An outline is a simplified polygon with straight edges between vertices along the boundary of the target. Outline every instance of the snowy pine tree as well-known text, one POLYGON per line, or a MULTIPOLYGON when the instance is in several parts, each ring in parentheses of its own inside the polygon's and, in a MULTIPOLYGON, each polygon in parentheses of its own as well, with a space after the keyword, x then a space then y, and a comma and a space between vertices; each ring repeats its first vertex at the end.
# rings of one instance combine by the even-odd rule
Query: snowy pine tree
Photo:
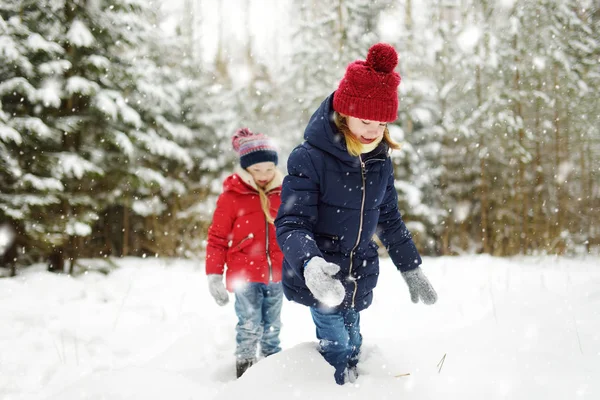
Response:
POLYGON ((24 220, 27 234, 44 255, 53 250, 75 257, 80 253, 83 237, 90 237, 93 229, 100 230, 103 252, 127 254, 130 240, 140 241, 133 231, 144 226, 130 226, 129 213, 143 221, 145 217, 169 213, 168 199, 184 192, 186 187, 186 173, 194 163, 186 147, 193 139, 192 132, 184 125, 178 86, 169 81, 169 73, 159 55, 165 46, 159 34, 156 16, 145 1, 124 0, 109 3, 61 1, 31 3, 17 0, 2 9, 5 43, 15 43, 2 51, 11 54, 10 62, 2 71, 3 124, 21 134, 21 140, 14 134, 2 134, 3 144, 14 158, 21 154, 34 157, 15 161, 22 171, 12 168, 13 181, 8 195, 3 193, 4 210, 11 218, 24 220), (116 215, 122 221, 117 228, 114 223, 116 215))

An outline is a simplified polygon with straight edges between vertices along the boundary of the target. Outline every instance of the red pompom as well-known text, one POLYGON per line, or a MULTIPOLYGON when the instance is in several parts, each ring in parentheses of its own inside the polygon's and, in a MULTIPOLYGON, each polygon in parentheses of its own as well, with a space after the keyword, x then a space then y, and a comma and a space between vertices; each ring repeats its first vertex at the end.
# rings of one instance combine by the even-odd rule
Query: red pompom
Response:
POLYGON ((248 128, 240 128, 242 129, 238 129, 232 138, 232 144, 235 151, 238 152, 240 147, 240 139, 245 137, 249 137, 254 135, 253 131, 252 133, 248 128))
POLYGON ((394 70, 398 63, 398 55, 394 48, 391 45, 383 43, 377 43, 370 48, 366 60, 366 64, 378 72, 389 73, 394 70))

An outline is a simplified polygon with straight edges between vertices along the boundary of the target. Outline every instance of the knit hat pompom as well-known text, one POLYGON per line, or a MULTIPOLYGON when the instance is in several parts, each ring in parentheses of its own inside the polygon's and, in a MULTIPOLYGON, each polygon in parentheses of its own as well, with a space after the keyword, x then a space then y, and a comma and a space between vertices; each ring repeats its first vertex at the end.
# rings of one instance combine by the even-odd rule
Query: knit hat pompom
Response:
POLYGON ((370 48, 366 60, 366 64, 378 72, 389 73, 394 70, 398 63, 398 56, 395 50, 391 45, 383 43, 377 43, 370 48))
POLYGON ((398 99, 398 94, 397 90, 401 80, 400 75, 394 71, 398 63, 398 54, 391 45, 383 43, 377 43, 369 49, 366 60, 357 60, 349 64, 345 74, 338 86, 333 99, 333 109, 339 113, 353 117, 367 120, 383 122, 392 122, 397 119, 398 99))
POLYGON ((239 154, 241 167, 245 169, 254 164, 265 162, 272 162, 277 165, 278 161, 278 157, 276 148, 270 139, 265 135, 261 133, 254 133, 247 128, 241 128, 236 131, 232 138, 233 149, 239 154))
POLYGON ((252 133, 248 128, 241 128, 236 131, 236 132, 232 138, 232 142, 233 148, 236 152, 239 152, 240 147, 242 139, 242 138, 246 138, 250 137, 254 135, 253 131, 252 133))

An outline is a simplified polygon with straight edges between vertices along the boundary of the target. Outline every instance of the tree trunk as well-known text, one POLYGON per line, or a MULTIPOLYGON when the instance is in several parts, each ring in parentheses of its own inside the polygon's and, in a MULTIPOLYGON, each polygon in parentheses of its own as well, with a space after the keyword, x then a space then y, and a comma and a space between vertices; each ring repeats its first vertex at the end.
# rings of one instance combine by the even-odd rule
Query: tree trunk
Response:
POLYGON ((587 135, 582 135, 579 160, 580 164, 580 177, 579 177, 581 188, 580 198, 581 198, 579 210, 581 210, 579 217, 581 232, 585 234, 586 253, 589 253, 590 249, 589 245, 590 243, 590 239, 589 235, 590 231, 589 225, 593 217, 591 214, 588 218, 588 209, 591 197, 591 193, 588 192, 587 181, 588 170, 585 157, 586 156, 585 145, 587 135))
POLYGON ((130 228, 129 211, 129 201, 126 200, 123 209, 123 244, 121 257, 126 257, 129 253, 129 232, 130 228))
MULTIPOLYGON (((485 151, 479 151, 480 171, 480 194, 481 216, 480 231, 483 253, 491 254, 492 250, 490 243, 489 208, 489 189, 487 173, 486 156, 485 151)), ((485 34, 483 43, 478 46, 480 58, 476 70, 476 83, 477 107, 480 108, 483 103, 483 96, 482 67, 482 61, 488 52, 489 36, 485 34)), ((483 129, 479 135, 479 149, 486 149, 485 131, 483 129)))
MULTIPOLYGON (((413 26, 412 0, 406 0, 404 9, 405 17, 406 41, 406 48, 408 54, 413 54, 413 39, 414 35, 413 26)), ((402 69, 404 74, 410 74, 405 65, 404 65, 402 69)))
POLYGON ((222 77, 227 77, 228 73, 227 69, 228 63, 226 59, 224 47, 224 18, 223 1, 219 1, 218 12, 219 10, 217 30, 218 31, 216 49, 217 47, 217 51, 215 57, 215 68, 218 74, 222 77))
POLYGON ((442 255, 447 255, 451 254, 450 249, 450 241, 449 239, 450 235, 450 231, 449 222, 448 224, 449 219, 446 219, 446 223, 444 226, 444 230, 442 236, 442 255))
POLYGON ((518 243, 518 252, 523 254, 526 247, 527 217, 525 189, 525 165, 523 161, 522 149, 525 149, 524 140, 524 127, 523 108, 520 97, 521 86, 520 79, 520 59, 518 55, 518 35, 513 36, 513 50, 515 54, 514 62, 515 66, 514 86, 518 97, 515 101, 515 115, 520 119, 521 123, 517 133, 518 147, 516 154, 518 168, 515 186, 516 196, 515 194, 514 213, 520 219, 512 229, 516 231, 516 239, 518 243))
POLYGON ((344 53, 345 32, 343 6, 344 0, 338 0, 337 8, 338 30, 339 39, 338 46, 338 51, 340 55, 344 53))
POLYGON ((55 247, 52 251, 48 258, 48 266, 47 271, 55 273, 64 273, 64 247, 55 247))
MULTIPOLYGON (((560 172, 562 160, 561 153, 561 142, 560 119, 560 94, 557 89, 555 89, 554 103, 554 114, 553 119, 555 139, 554 140, 555 162, 554 169, 556 189, 556 205, 557 209, 554 229, 553 231, 552 240, 556 242, 555 250, 557 254, 564 254, 564 245, 560 236, 563 228, 564 214, 566 210, 561 209, 564 187, 563 182, 560 181, 560 172)), ((553 74, 554 88, 559 88, 558 75, 558 65, 554 66, 553 74)))
POLYGON ((110 228, 111 219, 110 216, 110 208, 105 211, 103 228, 103 232, 104 248, 103 250, 104 256, 108 256, 114 254, 113 244, 112 244, 110 228))
POLYGON ((483 247, 483 252, 487 254, 491 254, 490 240, 488 219, 489 201, 489 187, 487 183, 486 169, 485 160, 483 157, 480 157, 480 181, 481 179, 480 188, 481 216, 480 234, 483 247))

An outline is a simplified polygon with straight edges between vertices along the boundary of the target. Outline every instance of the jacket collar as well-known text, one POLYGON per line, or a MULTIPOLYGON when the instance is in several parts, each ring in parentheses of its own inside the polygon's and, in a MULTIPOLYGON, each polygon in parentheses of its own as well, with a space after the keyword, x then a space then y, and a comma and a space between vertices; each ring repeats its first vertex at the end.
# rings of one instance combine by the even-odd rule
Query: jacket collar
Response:
MULTIPOLYGON (((255 182, 250 173, 246 170, 242 168, 239 165, 235 167, 234 173, 238 175, 242 182, 249 186, 253 189, 258 192, 258 187, 255 182)), ((275 175, 273 179, 264 189, 265 193, 268 193, 276 189, 280 189, 283 182, 283 175, 280 170, 276 168, 275 171, 275 175)))

